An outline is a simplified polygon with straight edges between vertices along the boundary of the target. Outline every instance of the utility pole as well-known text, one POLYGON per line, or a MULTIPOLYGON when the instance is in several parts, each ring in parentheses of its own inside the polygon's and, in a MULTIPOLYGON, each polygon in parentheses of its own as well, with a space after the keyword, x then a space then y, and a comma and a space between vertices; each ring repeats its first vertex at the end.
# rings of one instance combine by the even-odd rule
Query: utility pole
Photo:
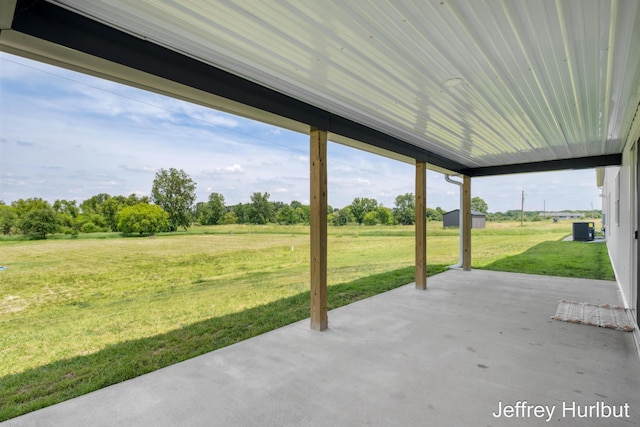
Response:
POLYGON ((521 226, 523 226, 524 214, 524 205, 525 193, 523 189, 522 193, 521 206, 521 226))

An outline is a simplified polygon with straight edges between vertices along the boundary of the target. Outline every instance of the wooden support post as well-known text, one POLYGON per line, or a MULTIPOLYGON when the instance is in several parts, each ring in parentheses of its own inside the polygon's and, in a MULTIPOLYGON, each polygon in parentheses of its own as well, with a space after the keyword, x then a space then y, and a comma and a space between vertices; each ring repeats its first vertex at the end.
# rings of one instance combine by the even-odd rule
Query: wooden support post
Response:
POLYGON ((462 266, 464 271, 471 271, 471 230, 472 226, 471 205, 471 178, 468 176, 463 176, 463 185, 462 189, 463 193, 462 220, 461 228, 463 253, 462 266))
POLYGON ((311 329, 321 331, 328 328, 327 302, 327 207, 328 202, 327 189, 327 168, 326 163, 327 141, 327 132, 313 127, 310 132, 310 239, 311 308, 311 329))
POLYGON ((415 276, 415 285, 416 289, 425 290, 427 287, 427 281, 426 276, 427 272, 426 263, 426 175, 426 163, 417 161, 416 166, 415 199, 415 261, 416 265, 415 276))

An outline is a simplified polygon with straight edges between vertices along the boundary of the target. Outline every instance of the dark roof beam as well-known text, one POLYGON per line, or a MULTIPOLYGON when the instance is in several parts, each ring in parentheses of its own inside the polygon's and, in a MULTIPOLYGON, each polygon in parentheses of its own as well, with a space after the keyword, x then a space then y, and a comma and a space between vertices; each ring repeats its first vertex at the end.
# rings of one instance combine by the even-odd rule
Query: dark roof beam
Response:
POLYGON ((537 162, 506 165, 474 168, 465 169, 461 171, 464 174, 473 177, 492 176, 497 175, 536 172, 552 171, 574 169, 588 169, 606 166, 621 165, 622 159, 622 154, 609 154, 609 155, 586 157, 581 158, 565 159, 537 162))

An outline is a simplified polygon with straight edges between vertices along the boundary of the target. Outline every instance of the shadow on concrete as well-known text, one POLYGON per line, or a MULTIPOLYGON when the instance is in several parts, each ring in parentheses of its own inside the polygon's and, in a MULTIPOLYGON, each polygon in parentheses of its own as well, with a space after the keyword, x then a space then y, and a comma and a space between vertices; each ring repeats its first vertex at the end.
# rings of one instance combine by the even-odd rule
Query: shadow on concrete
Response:
MULTIPOLYGON (((95 353, 58 361, 43 366, 0 378, 0 421, 58 403, 144 374, 253 337, 309 317, 309 306, 310 296, 309 291, 236 313, 204 320, 160 335, 118 343, 107 347, 95 353)), ((329 287, 328 306, 330 310, 398 287, 413 281, 416 269, 412 266, 363 278, 350 282, 329 287)), ((445 266, 433 265, 429 267, 429 276, 445 270, 445 266)))

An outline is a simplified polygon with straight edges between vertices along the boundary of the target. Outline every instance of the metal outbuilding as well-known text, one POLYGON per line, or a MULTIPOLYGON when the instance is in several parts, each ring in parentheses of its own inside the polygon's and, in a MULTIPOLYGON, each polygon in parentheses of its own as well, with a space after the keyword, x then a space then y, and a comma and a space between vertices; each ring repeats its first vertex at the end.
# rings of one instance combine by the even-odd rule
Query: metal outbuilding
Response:
MULTIPOLYGON (((459 208, 454 210, 450 211, 443 214, 443 227, 454 227, 458 228, 460 225, 460 212, 459 208)), ((471 228, 486 228, 486 215, 481 212, 471 210, 471 228)))

